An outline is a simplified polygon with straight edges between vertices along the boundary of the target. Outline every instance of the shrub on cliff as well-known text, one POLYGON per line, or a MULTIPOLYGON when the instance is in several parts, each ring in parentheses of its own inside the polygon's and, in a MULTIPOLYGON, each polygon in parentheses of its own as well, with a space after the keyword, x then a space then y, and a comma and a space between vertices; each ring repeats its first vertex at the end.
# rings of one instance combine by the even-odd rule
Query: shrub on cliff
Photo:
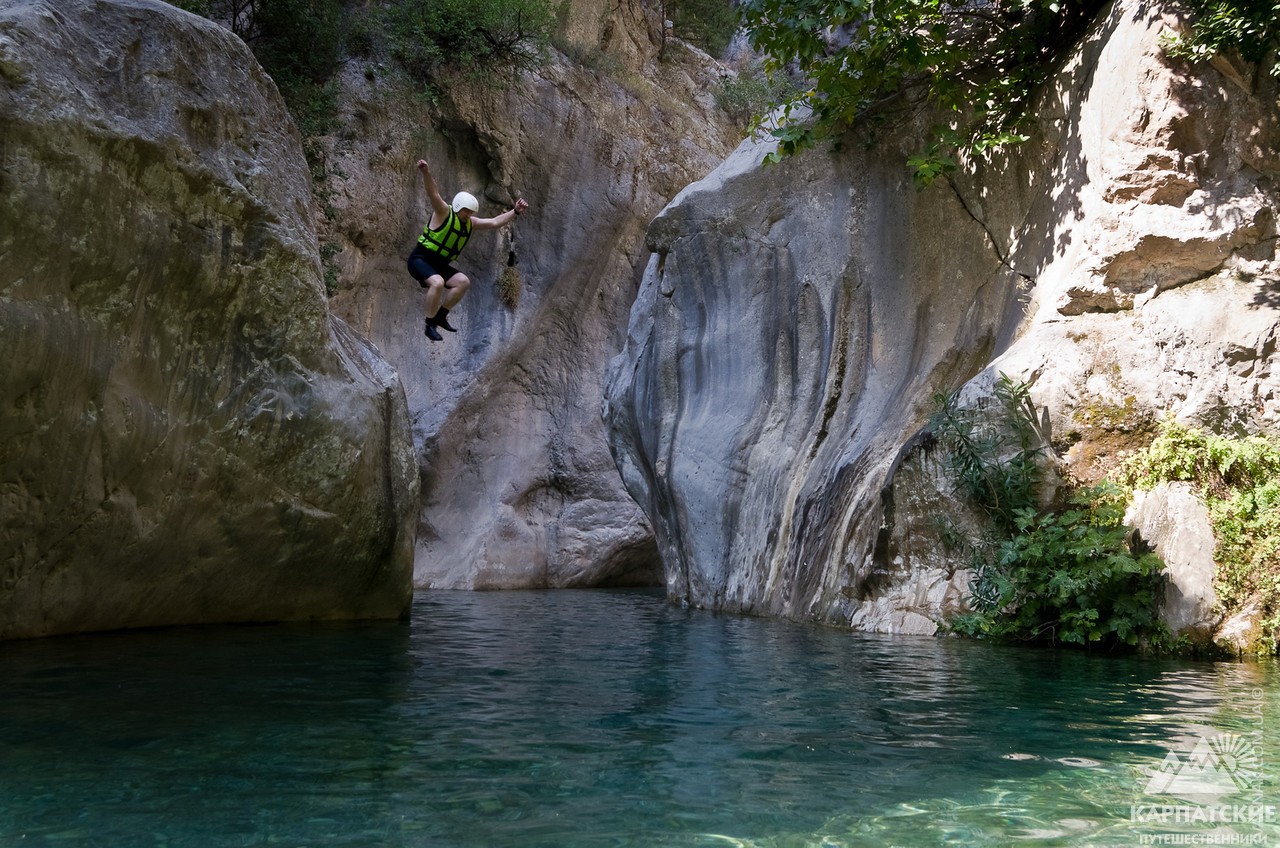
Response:
POLYGON ((555 8, 546 0, 437 0, 428 4, 415 0, 394 0, 387 9, 387 25, 391 38, 393 55, 415 79, 429 84, 441 70, 462 71, 494 80, 494 73, 505 69, 534 66, 544 60, 556 22, 555 8))
POLYGON ((974 574, 970 613, 951 621, 952 630, 963 635, 1079 644, 1124 645, 1165 641, 1168 633, 1157 614, 1163 582, 1163 563, 1155 554, 1131 552, 1123 522, 1124 502, 1115 486, 1076 488, 1047 508, 1039 503, 1043 462, 1040 436, 1028 386, 1001 376, 995 387, 996 405, 990 409, 961 408, 952 397, 941 396, 930 426, 949 455, 949 465, 959 492, 986 513, 991 530, 987 538, 962 540, 970 555, 974 574))
MULTIPOLYGON (((871 134, 884 125, 903 125, 923 112, 943 116, 908 162, 922 185, 955 168, 957 153, 978 153, 1024 139, 1033 97, 1105 4, 1102 0, 1017 0, 1005 3, 975 3, 959 0, 744 0, 742 7, 752 45, 769 56, 774 72, 793 73, 805 80, 805 92, 785 102, 782 120, 771 132, 780 142, 774 161, 854 126, 871 134)), ((1169 43, 1171 49, 1195 60, 1236 48, 1246 60, 1270 62, 1272 73, 1279 73, 1280 5, 1276 0, 1189 0, 1193 32, 1169 43)))
POLYGON ((1168 419, 1150 446, 1125 464, 1120 477, 1129 486, 1149 489, 1162 482, 1186 481, 1196 489, 1208 507, 1217 543, 1213 554, 1216 563, 1215 590, 1224 613, 1236 613, 1253 601, 1261 609, 1265 648, 1274 653, 1280 641, 1280 441, 1259 436, 1230 438, 1187 427, 1168 419))

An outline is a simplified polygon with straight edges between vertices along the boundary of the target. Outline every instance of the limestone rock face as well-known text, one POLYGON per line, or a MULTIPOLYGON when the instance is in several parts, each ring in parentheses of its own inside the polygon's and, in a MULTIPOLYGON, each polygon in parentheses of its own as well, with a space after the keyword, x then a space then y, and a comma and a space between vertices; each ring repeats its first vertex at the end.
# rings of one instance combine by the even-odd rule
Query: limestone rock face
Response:
POLYGON ((987 361, 1009 317, 1017 278, 989 248, 987 236, 950 191, 916 193, 896 151, 839 154, 815 151, 762 170, 760 163, 770 146, 748 140, 710 176, 684 190, 649 228, 651 256, 633 312, 626 348, 611 366, 606 415, 623 479, 654 522, 670 595, 694 605, 795 617, 843 618, 860 598, 882 521, 881 494, 904 440, 924 422, 931 389, 961 381, 987 361))
POLYGON ((1277 260, 1275 211, 1280 200, 1275 180, 1280 171, 1280 90, 1275 79, 1258 70, 1248 83, 1224 63, 1194 68, 1164 60, 1159 37, 1179 24, 1157 11, 1120 5, 1111 10, 1066 76, 1083 80, 1060 89, 1046 115, 1042 155, 1053 152, 1051 175, 1038 181, 1052 190, 1053 203, 1038 198, 1026 214, 998 203, 1010 189, 1006 176, 1028 164, 1012 162, 1004 173, 985 172, 989 185, 968 184, 963 189, 1007 250, 1012 264, 1036 280, 1034 307, 1020 340, 991 367, 1036 379, 1036 400, 1049 409, 1055 434, 1075 445, 1069 458, 1074 472, 1088 479, 1096 476, 1092 456, 1108 452, 1165 414, 1221 432, 1280 432, 1280 374, 1273 369, 1280 325, 1280 264, 1277 260))
POLYGON ((917 194, 906 179, 901 152, 815 152, 760 170, 766 146, 746 143, 712 175, 683 192, 650 227, 650 257, 624 351, 612 366, 607 396, 611 438, 627 486, 650 516, 666 563, 669 595, 700 605, 851 622, 864 629, 920 632, 964 606, 963 573, 929 519, 962 512, 917 434, 936 391, 962 386, 976 399, 989 394, 996 372, 1035 382, 1035 401, 1049 410, 1046 423, 1080 477, 1097 479, 1120 450, 1145 444, 1152 423, 1166 412, 1220 430, 1280 432, 1280 387, 1274 366, 1280 314, 1276 245, 1278 114, 1276 83, 1264 73, 1222 65, 1205 68, 1169 64, 1160 52, 1160 35, 1177 21, 1138 3, 1109 6, 1038 109, 1039 132, 1008 156, 977 163, 947 184, 917 194))
POLYGON ((396 374, 371 346, 326 310, 306 166, 299 138, 274 87, 240 41, 217 25, 151 0, 32 0, 0 6, 0 359, 0 638, 179 623, 401 615, 407 609, 418 483, 405 402, 396 374))
POLYGON ((584 51, 578 62, 557 54, 543 67, 503 86, 456 85, 437 107, 422 103, 387 79, 352 66, 344 76, 344 124, 360 128, 357 139, 333 138, 327 150, 330 220, 321 224, 326 237, 342 249, 333 259, 339 273, 334 308, 377 344, 405 381, 424 485, 416 554, 415 584, 424 588, 508 589, 661 582, 661 569, 648 520, 623 488, 607 444, 600 412, 605 366, 622 344, 649 221, 684 185, 708 173, 736 143, 731 126, 705 90, 715 65, 698 51, 669 41, 664 61, 657 60, 659 30, 642 4, 619 3, 602 23, 599 7, 579 3, 570 17, 570 40, 584 51), (476 234, 456 264, 472 279, 471 290, 449 316, 459 331, 434 344, 424 339, 422 293, 405 269, 405 260, 426 219, 428 203, 414 162, 426 158, 445 196, 464 189, 480 198, 482 215, 499 214, 521 195, 532 205, 512 229, 476 234), (518 301, 503 300, 496 289, 512 258, 519 276, 518 301))

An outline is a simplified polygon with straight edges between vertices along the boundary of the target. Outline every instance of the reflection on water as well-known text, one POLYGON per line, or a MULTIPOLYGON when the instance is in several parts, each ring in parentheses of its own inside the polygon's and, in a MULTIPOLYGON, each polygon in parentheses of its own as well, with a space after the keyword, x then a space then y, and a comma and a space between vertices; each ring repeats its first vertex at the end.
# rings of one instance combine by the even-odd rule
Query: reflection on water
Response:
MULTIPOLYGON (((1230 733, 1245 741, 1256 770, 1229 763, 1216 776, 1247 776, 1228 796, 1193 799, 1236 804, 1277 803, 1276 747, 1259 734, 1276 719, 1280 679, 1272 665, 1156 661, 976 644, 957 640, 865 637, 827 628, 679 610, 647 591, 532 593, 429 593, 418 596, 411 624, 186 629, 0 644, 0 845, 173 846, 546 846, 747 845, 753 846, 1132 845, 1159 837, 1228 835, 1214 824, 1156 820, 1147 805, 1190 805, 1167 793, 1146 794, 1151 775, 1171 751, 1185 761, 1200 740, 1230 733)), ((1277 824, 1233 824, 1235 835, 1280 844, 1277 824)))

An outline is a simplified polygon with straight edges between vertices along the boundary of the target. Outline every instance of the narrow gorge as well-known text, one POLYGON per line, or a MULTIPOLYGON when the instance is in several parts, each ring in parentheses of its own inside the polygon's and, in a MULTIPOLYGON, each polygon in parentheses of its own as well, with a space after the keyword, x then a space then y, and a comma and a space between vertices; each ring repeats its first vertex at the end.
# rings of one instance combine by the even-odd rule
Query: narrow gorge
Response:
MULTIPOLYGON (((334 78, 337 113, 327 132, 300 134, 271 80, 241 41, 216 24, 154 0, 9 0, 0 10, 0 257, 0 349, 6 357, 1 433, 0 638, 176 623, 403 615, 414 589, 506 589, 665 585, 668 599, 696 606, 903 633, 933 633, 966 604, 971 573, 944 547, 934 516, 960 510, 925 426, 936 392, 956 392, 980 405, 1000 373, 1028 381, 1066 473, 1089 482, 1148 440, 1165 416, 1228 435, 1280 433, 1275 356, 1279 309, 1275 218, 1280 127, 1275 77, 1234 58, 1193 65, 1166 56, 1161 38, 1183 24, 1160 5, 1110 4, 1037 102, 1034 136, 918 190, 904 165, 918 127, 868 146, 819 147, 764 168, 768 135, 746 138, 712 92, 736 71, 671 34, 656 6, 565 4, 545 63, 498 84, 465 77, 425 93, 381 54, 345 58, 334 78), (465 259, 474 287, 451 317, 461 330, 437 344, 422 337, 421 294, 403 265, 428 212, 417 159, 427 159, 446 191, 469 190, 492 215, 524 196, 533 206, 514 228, 477 237, 465 259)), ((1171 602, 1191 626, 1216 628, 1202 537, 1174 567, 1171 602)), ((1161 490, 1134 509, 1144 539, 1169 549, 1170 505, 1183 496, 1161 490)))

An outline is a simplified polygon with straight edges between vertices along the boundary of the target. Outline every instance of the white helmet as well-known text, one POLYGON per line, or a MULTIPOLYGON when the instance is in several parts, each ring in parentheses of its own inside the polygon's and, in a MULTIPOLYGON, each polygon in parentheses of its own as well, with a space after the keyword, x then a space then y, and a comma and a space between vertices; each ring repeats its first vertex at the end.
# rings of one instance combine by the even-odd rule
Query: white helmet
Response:
POLYGON ((479 205, 477 199, 471 194, 464 191, 459 191, 454 197, 452 201, 452 209, 456 213, 465 208, 469 209, 474 213, 478 213, 479 209, 479 205))

